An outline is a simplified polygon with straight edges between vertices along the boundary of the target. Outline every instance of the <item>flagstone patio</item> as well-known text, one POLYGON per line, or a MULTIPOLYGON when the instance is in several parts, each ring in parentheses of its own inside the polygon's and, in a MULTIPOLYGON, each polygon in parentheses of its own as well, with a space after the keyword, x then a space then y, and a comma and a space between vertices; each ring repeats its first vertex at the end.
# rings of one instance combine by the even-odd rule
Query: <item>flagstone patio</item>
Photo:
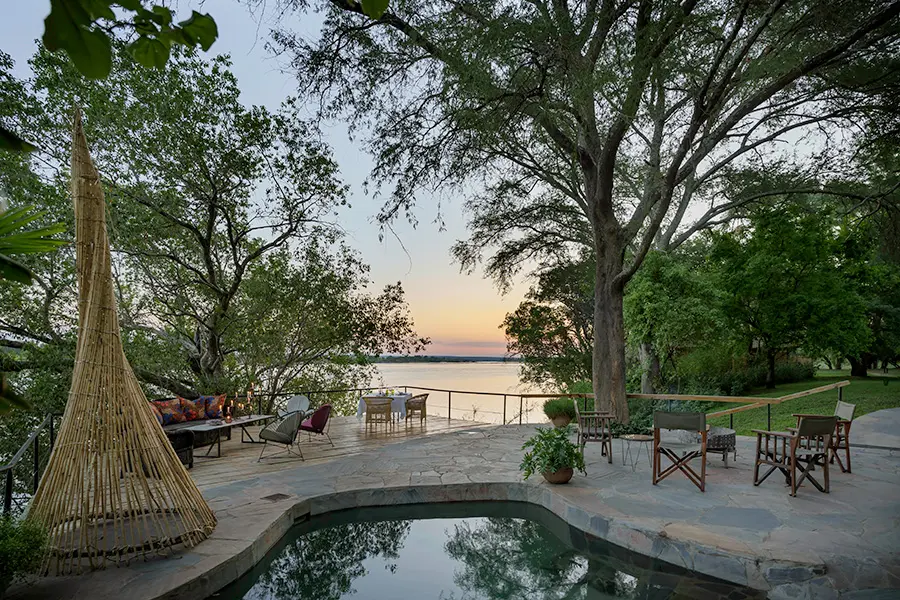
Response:
POLYGON ((614 442, 612 466, 600 455, 599 445, 587 445, 587 476, 577 475, 568 486, 549 486, 538 477, 522 482, 518 469, 522 442, 534 432, 534 426, 483 426, 471 423, 449 423, 439 433, 437 419, 419 431, 366 436, 354 418, 334 422, 344 440, 357 439, 342 451, 309 449, 307 462, 287 461, 253 470, 257 446, 240 447, 237 439, 223 446, 223 459, 199 460, 192 474, 219 519, 218 526, 209 540, 170 559, 144 562, 79 577, 42 579, 37 585, 15 589, 13 598, 87 598, 126 597, 130 600, 157 598, 204 599, 256 564, 294 522, 309 515, 358 506, 476 500, 526 501, 544 506, 582 530, 625 547, 694 570, 769 592, 771 598, 900 598, 900 450, 854 449, 852 475, 833 470, 830 495, 822 494, 807 484, 791 499, 782 479, 774 475, 758 488, 752 485, 752 438, 738 438, 738 462, 725 469, 719 457, 710 455, 706 493, 700 493, 687 479, 676 474, 653 487, 648 460, 642 454, 635 470, 622 462, 620 441, 614 442))

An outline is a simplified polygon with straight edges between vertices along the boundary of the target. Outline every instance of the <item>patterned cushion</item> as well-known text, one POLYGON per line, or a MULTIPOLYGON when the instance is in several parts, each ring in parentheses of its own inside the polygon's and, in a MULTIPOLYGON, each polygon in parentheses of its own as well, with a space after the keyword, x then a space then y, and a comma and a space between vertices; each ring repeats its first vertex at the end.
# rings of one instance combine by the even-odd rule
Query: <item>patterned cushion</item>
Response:
POLYGON ((166 400, 158 400, 153 402, 161 414, 163 419, 164 426, 187 421, 183 412, 180 398, 166 400))
POLYGON ((155 402, 149 402, 151 411, 158 421, 161 426, 163 423, 163 418, 162 414, 157 406, 155 402))
POLYGON ((223 394, 220 395, 212 396, 201 396, 201 398, 205 399, 206 404, 205 406, 206 418, 211 419, 218 419, 223 418, 223 407, 225 402, 226 396, 223 394))
POLYGON ((192 400, 190 399, 181 398, 181 404, 183 413, 186 421, 192 421, 202 419, 206 419, 206 399, 202 395, 197 398, 192 400))

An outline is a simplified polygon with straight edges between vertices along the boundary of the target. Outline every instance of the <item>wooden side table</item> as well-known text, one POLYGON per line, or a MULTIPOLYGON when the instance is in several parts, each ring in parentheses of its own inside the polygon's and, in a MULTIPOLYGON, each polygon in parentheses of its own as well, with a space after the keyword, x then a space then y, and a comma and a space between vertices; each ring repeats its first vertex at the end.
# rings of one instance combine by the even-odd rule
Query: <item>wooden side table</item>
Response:
POLYGON ((650 445, 653 441, 653 437, 649 435, 635 434, 627 434, 620 437, 623 440, 622 447, 623 464, 630 464, 634 472, 639 459, 641 448, 645 448, 648 460, 648 464, 652 467, 652 458, 650 454, 650 445), (637 444, 634 454, 632 453, 632 444, 637 444))

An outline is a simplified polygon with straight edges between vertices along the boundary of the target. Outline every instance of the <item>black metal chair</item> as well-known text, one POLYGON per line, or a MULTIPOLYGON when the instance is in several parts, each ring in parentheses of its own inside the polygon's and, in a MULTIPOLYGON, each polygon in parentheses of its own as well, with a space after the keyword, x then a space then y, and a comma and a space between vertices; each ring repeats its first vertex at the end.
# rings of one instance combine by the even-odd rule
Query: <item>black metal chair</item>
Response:
POLYGON ((266 458, 271 458, 285 453, 300 457, 302 461, 304 459, 298 443, 297 446, 297 453, 293 452, 292 447, 296 441, 301 421, 303 417, 303 413, 298 411, 290 413, 280 420, 269 424, 260 431, 258 437, 265 442, 257 462, 260 462, 270 442, 284 445, 286 450, 271 454, 266 458))
POLYGON ((705 493, 707 442, 706 413, 674 412, 655 411, 654 416, 653 449, 653 484, 656 484, 678 470, 682 471, 701 491, 705 493), (694 458, 700 458, 701 462, 699 475, 689 464, 694 458), (666 456, 673 464, 663 470, 661 466, 661 456, 666 456), (664 438, 662 430, 668 430, 673 433, 667 433, 664 438), (686 432, 686 435, 680 436, 675 432, 686 432))

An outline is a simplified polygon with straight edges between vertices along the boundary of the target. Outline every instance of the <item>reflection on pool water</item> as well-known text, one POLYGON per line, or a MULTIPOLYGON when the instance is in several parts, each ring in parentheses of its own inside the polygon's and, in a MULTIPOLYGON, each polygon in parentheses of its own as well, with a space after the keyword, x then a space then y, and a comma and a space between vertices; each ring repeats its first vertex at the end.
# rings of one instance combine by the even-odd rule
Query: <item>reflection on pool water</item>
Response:
POLYGON ((620 548, 571 527, 547 510, 527 503, 497 503, 411 505, 349 510, 318 516, 294 527, 261 563, 241 579, 212 597, 218 600, 337 600, 343 598, 382 600, 417 599, 463 600, 489 599, 584 600, 611 598, 658 599, 725 599, 764 598, 764 593, 693 573, 620 548))

